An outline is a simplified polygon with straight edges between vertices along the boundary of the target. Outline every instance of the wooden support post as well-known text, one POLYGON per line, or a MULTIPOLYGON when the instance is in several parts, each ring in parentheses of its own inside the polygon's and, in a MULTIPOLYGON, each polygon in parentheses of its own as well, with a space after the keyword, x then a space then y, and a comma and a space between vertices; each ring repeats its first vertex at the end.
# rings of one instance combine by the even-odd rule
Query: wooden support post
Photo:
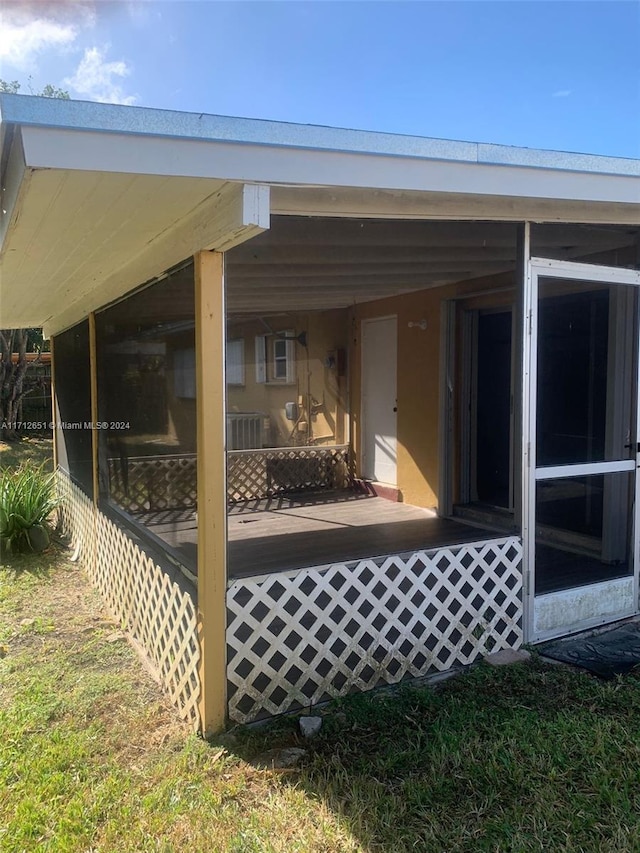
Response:
POLYGON ((225 443, 225 384, 224 361, 225 331, 224 300, 224 256, 221 252, 204 252, 195 255, 195 325, 196 347, 197 427, 198 579, 198 631, 201 655, 200 666, 201 695, 200 712, 203 733, 218 731, 224 727, 226 716, 226 482, 225 443))
POLYGON ((90 377, 90 408, 92 427, 92 477, 93 503, 97 508, 99 497, 98 445, 99 435, 97 427, 98 419, 97 374, 96 337, 95 315, 92 311, 88 316, 89 335, 90 377))

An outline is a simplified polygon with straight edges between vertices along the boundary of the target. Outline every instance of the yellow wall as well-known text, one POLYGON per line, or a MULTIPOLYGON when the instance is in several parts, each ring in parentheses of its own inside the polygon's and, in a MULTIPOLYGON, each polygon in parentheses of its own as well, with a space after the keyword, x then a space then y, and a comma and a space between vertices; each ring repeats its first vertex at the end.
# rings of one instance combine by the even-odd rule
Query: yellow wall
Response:
POLYGON ((173 354, 175 350, 186 350, 194 347, 194 338, 193 331, 187 331, 182 334, 173 337, 166 361, 166 389, 169 420, 168 427, 169 435, 176 441, 177 447, 176 452, 196 452, 196 398, 178 397, 175 393, 174 364, 173 354))
MULTIPOLYGON (((513 278, 510 274, 438 288, 434 288, 355 306, 350 312, 350 342, 352 438, 356 459, 356 468, 360 470, 361 439, 360 434, 361 364, 361 324, 364 319, 397 315, 398 341, 397 485, 405 502, 422 507, 437 507, 439 482, 440 366, 441 313, 443 301, 485 291, 513 287, 513 278), (417 327, 409 328, 409 323, 424 320, 428 321, 426 331, 417 327)), ((486 305, 504 303, 504 295, 498 294, 481 297, 486 305)))
MULTIPOLYGON (((259 320, 232 319, 228 324, 228 339, 244 339, 244 386, 228 386, 227 408, 229 412, 261 412, 269 416, 271 426, 268 443, 274 446, 289 446, 311 442, 320 444, 347 443, 350 433, 356 461, 356 473, 360 472, 361 324, 364 319, 396 315, 398 326, 397 391, 398 487, 405 502, 422 507, 438 507, 439 469, 441 311, 444 300, 456 299, 461 307, 481 309, 505 304, 513 299, 513 276, 502 275, 360 304, 351 309, 291 314, 268 318, 269 327, 275 332, 294 331, 296 335, 306 331, 308 348, 295 343, 296 371, 294 384, 256 382, 255 361, 255 336, 269 333, 269 329, 259 320), (319 404, 310 419, 311 433, 291 429, 295 425, 285 417, 285 402, 296 402, 310 395, 319 404), (336 357, 340 349, 347 352, 347 373, 340 377, 337 364, 327 367, 328 356, 336 357), (426 331, 407 324, 427 320, 426 331)), ((168 374, 171 428, 184 450, 189 448, 195 409, 195 400, 173 398, 173 376, 168 374)), ((458 357, 456 379, 456 403, 460 395, 460 361, 458 357)), ((459 412, 456 416, 454 444, 457 448, 460 429, 459 412)), ((460 350, 460 323, 456 326, 457 354, 460 350)), ((459 469, 459 460, 455 454, 454 465, 459 469)), ((186 339, 175 343, 181 346, 187 344, 186 339)))
POLYGON ((328 444, 345 442, 348 405, 348 383, 346 374, 340 377, 337 362, 331 367, 327 362, 329 357, 336 359, 339 350, 347 351, 347 313, 343 310, 303 313, 268 318, 268 328, 259 321, 232 320, 228 323, 228 340, 244 339, 244 386, 229 385, 227 389, 227 412, 261 412, 269 416, 271 426, 269 442, 272 446, 290 446, 307 443, 328 444), (269 329, 275 332, 293 331, 297 335, 306 331, 307 348, 297 342, 293 344, 296 362, 295 381, 291 384, 271 380, 264 383, 256 382, 255 359, 255 336, 269 334, 269 329), (285 418, 285 403, 300 402, 301 397, 305 402, 311 398, 313 410, 308 417, 305 413, 301 421, 308 424, 308 429, 294 429, 294 423, 285 418))

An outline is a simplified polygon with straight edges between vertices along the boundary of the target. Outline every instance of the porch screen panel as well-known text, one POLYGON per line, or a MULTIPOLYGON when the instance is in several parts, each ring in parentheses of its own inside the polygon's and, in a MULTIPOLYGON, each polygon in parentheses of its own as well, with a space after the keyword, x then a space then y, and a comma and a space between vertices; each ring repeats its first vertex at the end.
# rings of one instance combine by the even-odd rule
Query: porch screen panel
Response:
POLYGON ((636 268, 638 253, 640 246, 640 228, 636 226, 600 225, 574 223, 531 223, 531 253, 532 257, 581 262, 604 265, 611 267, 636 268))
POLYGON ((556 279, 542 279, 539 286, 538 357, 536 456, 538 466, 568 465, 583 462, 598 462, 632 458, 631 438, 633 425, 634 399, 630 380, 634 355, 633 318, 637 310, 633 288, 583 283, 566 283, 556 279))
POLYGON ((55 416, 58 426, 54 433, 59 466, 70 475, 73 481, 89 496, 93 497, 92 460, 91 401, 90 377, 89 324, 87 320, 54 337, 55 376, 55 416))
POLYGON ((637 332, 637 294, 634 287, 617 284, 541 277, 538 286, 537 379, 536 395, 535 592, 539 595, 627 577, 632 573, 631 540, 635 480, 631 473, 636 455, 635 440, 637 332))
MULTIPOLYGON (((228 497, 231 506, 279 495, 340 489, 347 485, 348 406, 346 357, 348 342, 347 313, 343 309, 250 315, 230 313, 227 317, 226 361, 228 497)), ((231 272, 229 288, 233 292, 233 276, 231 272)))
POLYGON ((189 263, 161 280, 98 314, 96 320, 98 359, 98 407, 101 424, 99 461, 101 499, 173 548, 182 562, 193 565, 196 558, 196 424, 194 283, 193 264, 189 263))
POLYGON ((632 573, 631 540, 634 480, 629 472, 613 473, 543 480, 536 483, 536 595, 592 584, 628 576, 632 573))

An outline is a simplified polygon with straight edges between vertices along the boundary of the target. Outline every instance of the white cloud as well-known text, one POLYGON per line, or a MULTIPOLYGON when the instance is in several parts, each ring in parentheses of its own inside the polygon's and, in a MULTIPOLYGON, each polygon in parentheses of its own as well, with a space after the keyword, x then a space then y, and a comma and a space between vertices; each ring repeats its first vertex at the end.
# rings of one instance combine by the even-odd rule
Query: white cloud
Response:
POLYGON ((136 95, 125 95, 120 81, 129 75, 131 70, 125 61, 106 61, 106 55, 108 48, 101 49, 95 46, 85 50, 84 55, 73 76, 66 78, 63 83, 79 95, 98 102, 131 105, 138 99, 136 95))
POLYGON ((22 21, 3 20, 0 29, 0 59, 4 63, 22 71, 33 69, 36 57, 45 50, 52 48, 58 48, 70 45, 77 38, 78 30, 74 24, 58 22, 50 19, 42 18, 22 21))
POLYGON ((572 90, 563 89, 565 90, 559 90, 553 93, 551 97, 558 98, 563 98, 568 97, 572 94, 572 90))

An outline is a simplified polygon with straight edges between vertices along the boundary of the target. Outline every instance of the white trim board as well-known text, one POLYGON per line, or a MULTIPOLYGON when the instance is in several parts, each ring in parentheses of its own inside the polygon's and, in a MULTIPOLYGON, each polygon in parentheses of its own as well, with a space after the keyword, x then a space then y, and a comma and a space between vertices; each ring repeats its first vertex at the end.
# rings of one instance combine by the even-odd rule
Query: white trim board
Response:
POLYGON ((310 149, 292 146, 162 137, 138 134, 110 133, 28 126, 21 129, 27 167, 214 178, 222 180, 280 184, 294 184, 398 190, 411 190, 479 195, 629 204, 638 207, 639 177, 489 163, 337 150, 310 149))

